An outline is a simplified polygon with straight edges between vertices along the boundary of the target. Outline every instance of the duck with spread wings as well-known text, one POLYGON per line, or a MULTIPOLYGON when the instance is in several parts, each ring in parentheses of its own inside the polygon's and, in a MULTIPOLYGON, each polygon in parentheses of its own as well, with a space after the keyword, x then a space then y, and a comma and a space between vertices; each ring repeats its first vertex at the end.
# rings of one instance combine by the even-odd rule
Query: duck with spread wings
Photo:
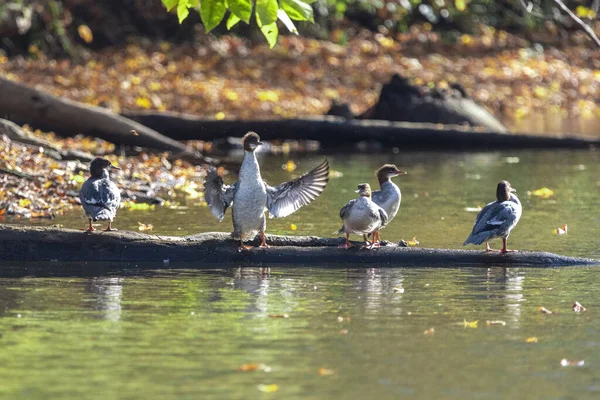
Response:
POLYGON ((268 209, 270 218, 286 217, 305 205, 315 200, 324 189, 328 181, 329 165, 327 159, 305 175, 273 187, 265 183, 261 177, 259 165, 254 151, 262 144, 259 135, 253 132, 249 132, 243 137, 244 157, 239 173, 239 180, 231 185, 225 185, 222 179, 214 168, 209 169, 204 186, 205 192, 205 198, 213 214, 222 222, 226 209, 232 207, 233 224, 234 228, 233 235, 234 239, 240 240, 240 250, 252 248, 244 245, 243 241, 251 239, 259 232, 261 236, 260 247, 268 247, 265 240, 266 219, 264 213, 268 209))

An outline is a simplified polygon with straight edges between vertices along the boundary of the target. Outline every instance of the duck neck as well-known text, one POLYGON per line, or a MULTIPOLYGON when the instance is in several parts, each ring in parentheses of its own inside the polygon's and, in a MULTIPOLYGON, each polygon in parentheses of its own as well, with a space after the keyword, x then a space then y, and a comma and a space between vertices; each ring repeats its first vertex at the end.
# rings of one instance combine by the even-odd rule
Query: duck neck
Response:
POLYGON ((261 176, 258 162, 254 152, 252 151, 245 151, 244 157, 240 171, 240 180, 247 179, 255 179, 262 180, 261 176))

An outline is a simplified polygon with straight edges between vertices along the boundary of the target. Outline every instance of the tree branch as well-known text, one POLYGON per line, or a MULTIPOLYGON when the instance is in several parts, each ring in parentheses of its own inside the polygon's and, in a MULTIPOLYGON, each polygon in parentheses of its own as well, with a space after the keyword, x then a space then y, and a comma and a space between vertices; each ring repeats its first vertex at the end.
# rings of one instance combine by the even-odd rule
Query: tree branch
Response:
POLYGON ((562 10, 569 15, 569 17, 579 25, 596 44, 600 47, 600 40, 592 28, 571 11, 561 0, 553 0, 556 5, 562 10))

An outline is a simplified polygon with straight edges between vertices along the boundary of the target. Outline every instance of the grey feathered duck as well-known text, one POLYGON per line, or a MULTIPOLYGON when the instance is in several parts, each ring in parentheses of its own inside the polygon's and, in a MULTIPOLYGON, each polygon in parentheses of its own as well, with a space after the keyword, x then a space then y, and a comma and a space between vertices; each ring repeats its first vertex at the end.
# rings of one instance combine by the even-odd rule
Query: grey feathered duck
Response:
POLYGON ((522 205, 518 198, 514 193, 516 189, 513 189, 508 181, 500 181, 497 186, 496 196, 497 200, 488 204, 481 210, 477 216, 472 232, 462 245, 472 244, 479 245, 485 242, 486 246, 486 251, 495 251, 489 247, 489 241, 495 238, 502 238, 503 243, 503 247, 500 251, 504 253, 515 251, 507 249, 507 240, 513 228, 517 225, 522 213, 522 205))
POLYGON ((340 211, 340 217, 343 222, 343 227, 336 233, 340 234, 345 233, 346 242, 339 246, 342 248, 349 248, 353 246, 349 241, 349 234, 356 234, 363 235, 365 247, 371 249, 380 247, 379 240, 379 230, 384 227, 388 222, 388 216, 385 210, 373 201, 370 185, 367 183, 359 184, 357 192, 359 197, 348 202, 340 211), (367 242, 367 236, 373 233, 373 239, 372 243, 367 242))
POLYGON ((222 179, 214 168, 210 168, 207 174, 204 186, 205 192, 205 198, 213 214, 222 222, 227 208, 232 207, 233 229, 232 238, 240 240, 240 250, 252 248, 244 245, 243 241, 251 239, 259 232, 261 236, 260 247, 268 247, 265 241, 266 218, 264 213, 268 210, 270 219, 288 216, 303 206, 315 200, 325 188, 328 181, 329 165, 327 159, 305 175, 273 187, 264 182, 260 173, 260 168, 254 152, 261 144, 259 135, 253 132, 249 132, 243 137, 244 157, 240 168, 238 181, 231 185, 225 185, 222 179))
POLYGON ((112 164, 107 158, 97 157, 90 164, 90 172, 91 176, 82 185, 79 195, 82 207, 89 221, 89 226, 86 231, 96 231, 92 225, 92 221, 108 221, 108 226, 106 231, 112 231, 117 229, 112 228, 112 222, 120 205, 121 194, 118 188, 110 179, 109 170, 114 169, 120 170, 121 168, 112 164))

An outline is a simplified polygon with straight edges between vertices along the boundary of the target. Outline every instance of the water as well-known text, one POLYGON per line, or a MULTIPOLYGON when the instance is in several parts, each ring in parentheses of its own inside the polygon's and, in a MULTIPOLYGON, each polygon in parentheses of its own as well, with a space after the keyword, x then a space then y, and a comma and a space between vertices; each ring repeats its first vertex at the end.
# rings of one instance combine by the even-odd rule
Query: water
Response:
MULTIPOLYGON (((598 398, 600 394, 600 284, 600 268, 533 269, 471 268, 440 269, 420 268, 354 268, 350 265, 346 269, 276 267, 266 274, 256 269, 183 270, 140 273, 120 270, 98 276, 74 277, 35 276, 0 279, 0 374, 0 397, 10 399, 117 399, 159 398, 168 399, 321 399, 342 398, 537 399, 598 398), (582 314, 571 311, 574 300, 588 308, 582 314), (257 371, 240 371, 241 365, 265 364, 257 371), (561 366, 561 359, 584 362, 583 366, 561 366), (487 326, 485 321, 502 321, 506 323, 487 326), (539 306, 555 313, 541 314, 539 306)), ((344 174, 330 181, 325 193, 313 204, 287 218, 268 221, 268 232, 282 234, 311 234, 326 236, 339 227, 338 209, 353 196, 357 183, 367 181, 376 186, 372 171, 385 162, 393 162, 410 174, 396 179, 405 196, 398 216, 382 233, 382 239, 393 240, 418 238, 422 246, 459 248, 469 232, 476 214, 464 210, 493 200, 497 181, 507 179, 517 188, 524 207, 523 217, 508 242, 515 249, 552 251, 563 254, 600 258, 599 218, 600 180, 597 151, 519 152, 463 154, 439 153, 328 155, 332 168, 344 174), (550 187, 555 193, 549 200, 526 195, 528 190, 550 187), (567 235, 556 235, 552 229, 568 223, 567 235)), ((150 212, 120 210, 115 227, 136 230, 138 221, 155 225, 154 233, 179 235, 232 228, 229 217, 221 224, 196 200, 184 201, 179 209, 158 208, 150 212)), ((276 184, 319 163, 323 156, 293 157, 299 168, 292 174, 280 168, 290 157, 262 155, 265 179, 276 184)), ((79 212, 42 223, 78 228, 86 223, 79 212)))
MULTIPOLYGON (((348 156, 341 154, 327 155, 332 169, 343 173, 343 177, 331 179, 323 194, 312 204, 285 218, 267 220, 267 233, 291 235, 314 235, 328 237, 341 226, 339 210, 349 200, 355 197, 356 186, 362 182, 369 182, 374 188, 379 187, 373 172, 384 163, 394 163, 409 175, 393 178, 403 192, 402 204, 396 219, 380 234, 383 240, 400 241, 416 237, 422 247, 461 248, 472 227, 477 213, 464 210, 484 205, 494 199, 497 182, 504 179, 510 181, 523 203, 523 216, 508 241, 512 248, 523 250, 543 250, 568 255, 600 258, 600 236, 597 229, 600 224, 600 152, 585 151, 518 151, 475 153, 454 153, 362 154, 348 156), (547 199, 528 196, 526 192, 545 187, 552 189, 555 194, 547 199), (552 232, 563 224, 568 224, 568 234, 560 236, 552 232), (291 224, 295 224, 298 230, 291 230, 291 224)), ((182 203, 177 209, 159 208, 153 211, 119 211, 114 227, 136 231, 140 222, 154 225, 153 233, 160 235, 182 235, 211 231, 232 231, 230 210, 221 224, 200 201, 181 199, 182 203)), ((297 156, 270 156, 265 154, 260 156, 264 179, 274 185, 292 178, 311 169, 322 161, 324 155, 297 156), (280 166, 291 159, 297 163, 297 169, 293 172, 284 171, 280 166)), ((83 214, 78 211, 51 221, 38 222, 44 224, 60 224, 72 228, 82 228, 87 224, 83 214)), ((224 181, 232 184, 235 176, 227 176, 224 181)), ((492 242, 498 249, 502 243, 492 242)))
POLYGON ((289 399, 373 398, 503 399, 508 398, 547 399, 596 398, 600 395, 599 270, 593 268, 553 269, 489 269, 482 268, 442 269, 281 269, 262 276, 258 270, 159 271, 146 275, 115 275, 86 278, 41 278, 1 279, 0 284, 0 346, 1 397, 9 399, 75 399, 137 399, 141 398, 198 399, 284 398, 289 399), (244 364, 265 364, 270 371, 239 371, 244 364), (276 394, 261 393, 257 385, 278 385, 276 394), (585 362, 581 367, 560 367, 562 359, 585 362), (570 309, 575 299, 588 308, 579 315, 570 309), (486 320, 504 321, 506 325, 486 326, 486 320), (555 312, 550 316, 537 311, 540 305, 555 312), (320 376, 321 367, 332 371, 332 375, 320 376), (525 343, 530 337, 537 337, 538 343, 525 343))

